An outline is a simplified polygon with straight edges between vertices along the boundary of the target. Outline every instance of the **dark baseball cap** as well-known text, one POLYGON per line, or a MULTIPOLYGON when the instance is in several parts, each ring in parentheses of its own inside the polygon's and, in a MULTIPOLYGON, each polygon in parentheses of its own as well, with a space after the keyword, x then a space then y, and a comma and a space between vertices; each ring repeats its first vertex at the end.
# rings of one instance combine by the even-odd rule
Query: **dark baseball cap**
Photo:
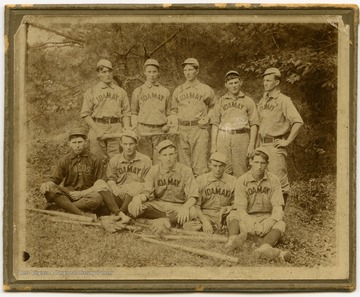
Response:
POLYGON ((194 65, 198 67, 199 67, 199 63, 197 59, 193 58, 187 58, 182 64, 182 66, 189 64, 190 65, 194 65))
POLYGON ((87 137, 87 132, 85 128, 77 127, 78 128, 74 128, 70 130, 69 134, 69 138, 73 136, 82 136, 87 137))
POLYGON ((172 141, 168 140, 163 140, 165 141, 160 142, 157 147, 158 154, 159 153, 164 149, 168 147, 174 147, 176 150, 176 146, 175 145, 172 141))
POLYGON ((234 70, 231 70, 227 72, 225 76, 225 80, 228 76, 233 75, 239 77, 240 77, 240 76, 239 72, 238 72, 234 70))

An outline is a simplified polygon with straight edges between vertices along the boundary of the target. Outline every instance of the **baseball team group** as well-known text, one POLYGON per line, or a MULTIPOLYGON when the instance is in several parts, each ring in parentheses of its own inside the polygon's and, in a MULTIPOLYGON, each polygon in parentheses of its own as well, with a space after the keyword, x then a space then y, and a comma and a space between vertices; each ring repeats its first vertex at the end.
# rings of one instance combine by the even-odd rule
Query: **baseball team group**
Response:
POLYGON ((281 73, 278 68, 269 68, 263 74, 264 94, 258 104, 241 91, 243 79, 236 70, 227 71, 224 80, 227 93, 220 98, 216 98, 214 90, 197 79, 200 68, 197 58, 187 58, 182 64, 185 82, 176 88, 173 93, 159 83, 159 78, 161 67, 156 59, 146 59, 143 68, 146 82, 134 90, 130 102, 125 90, 113 82, 113 64, 105 59, 99 60, 96 67, 98 82, 85 91, 81 114, 90 129, 75 127, 70 131, 68 140, 70 152, 56 162, 51 178, 39 187, 48 202, 70 213, 95 217, 101 213, 118 219, 125 224, 136 218, 146 219, 154 232, 161 232, 173 227, 208 233, 227 233, 229 238, 224 248, 231 250, 241 249, 248 237, 257 237, 256 254, 268 260, 279 259, 290 261, 291 252, 275 247, 285 230, 284 212, 289 190, 289 185, 286 162, 288 145, 295 139, 304 122, 291 99, 280 91, 281 73))

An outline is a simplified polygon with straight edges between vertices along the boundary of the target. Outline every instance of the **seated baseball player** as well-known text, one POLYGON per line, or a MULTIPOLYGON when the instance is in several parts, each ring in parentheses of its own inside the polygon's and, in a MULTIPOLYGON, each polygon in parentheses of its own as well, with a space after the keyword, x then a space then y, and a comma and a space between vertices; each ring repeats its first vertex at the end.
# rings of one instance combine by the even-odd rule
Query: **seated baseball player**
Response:
POLYGON ((50 181, 43 183, 40 187, 40 191, 50 203, 54 203, 59 207, 71 213, 79 215, 96 216, 92 213, 99 207, 103 200, 99 192, 102 189, 103 183, 104 166, 100 158, 88 152, 87 148, 87 134, 84 128, 76 128, 69 132, 69 146, 71 151, 60 159, 55 166, 50 181))
POLYGON ((123 221, 127 221, 131 218, 125 217, 128 212, 128 205, 134 196, 135 196, 142 192, 144 188, 144 179, 152 164, 151 159, 137 151, 138 140, 138 136, 136 132, 130 130, 126 130, 121 134, 120 144, 123 151, 119 154, 112 157, 108 163, 106 173, 108 186, 111 192, 106 190, 101 192, 106 206, 113 214, 121 216, 123 221))
POLYGON ((245 242, 249 234, 260 237, 260 246, 255 251, 259 256, 268 260, 272 260, 278 257, 289 262, 290 258, 290 253, 274 247, 285 231, 285 223, 283 219, 284 214, 283 209, 284 202, 281 190, 281 185, 279 179, 273 174, 266 170, 269 160, 268 152, 263 148, 257 148, 251 155, 250 161, 251 169, 246 173, 237 179, 235 189, 234 211, 231 212, 228 217, 229 239, 226 245, 227 248, 234 249, 241 248, 245 242))
POLYGON ((157 147, 160 159, 160 163, 151 167, 145 179, 145 189, 141 194, 133 198, 128 208, 130 213, 133 217, 141 217, 149 219, 164 218, 158 221, 163 223, 169 227, 170 223, 182 225, 192 219, 196 218, 197 213, 195 206, 199 196, 198 191, 198 187, 195 181, 191 168, 177 162, 177 153, 176 148, 173 142, 169 140, 163 140, 157 147))
POLYGON ((203 232, 212 233, 216 230, 221 231, 223 218, 227 216, 231 210, 234 197, 234 189, 236 178, 230 175, 225 173, 226 165, 228 161, 226 156, 218 152, 216 152, 211 155, 209 163, 210 172, 200 175, 196 180, 198 184, 200 197, 196 206, 197 206, 198 217, 201 222, 203 232))

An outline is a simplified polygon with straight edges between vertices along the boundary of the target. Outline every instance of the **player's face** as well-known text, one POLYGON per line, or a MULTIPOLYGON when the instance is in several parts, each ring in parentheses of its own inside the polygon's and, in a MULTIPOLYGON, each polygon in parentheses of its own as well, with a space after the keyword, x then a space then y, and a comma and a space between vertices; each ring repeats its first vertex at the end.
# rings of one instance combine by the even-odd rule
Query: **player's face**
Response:
POLYGON ((268 162, 261 156, 253 156, 255 157, 251 160, 250 158, 251 171, 254 177, 259 177, 263 176, 264 173, 268 164, 268 162))
POLYGON ((159 71, 157 67, 152 65, 148 65, 150 66, 146 66, 144 73, 147 81, 153 84, 154 82, 155 84, 158 80, 159 75, 159 71))
POLYGON ((231 94, 236 95, 239 93, 241 85, 241 82, 239 78, 233 78, 226 82, 225 85, 228 90, 231 94))
POLYGON ((101 81, 107 84, 110 84, 112 82, 113 72, 112 70, 106 67, 103 67, 102 69, 98 71, 98 77, 100 80, 101 81))
POLYGON ((213 160, 210 161, 210 166, 209 166, 213 176, 218 179, 222 177, 224 173, 225 169, 225 164, 221 162, 213 160))
POLYGON ((268 74, 270 75, 266 75, 263 79, 264 89, 266 92, 269 92, 273 90, 279 85, 280 81, 277 79, 276 78, 274 74, 268 74))
POLYGON ((81 154, 85 149, 86 141, 81 137, 75 137, 77 138, 73 138, 69 141, 69 145, 73 152, 77 155, 81 154))
POLYGON ((173 168, 177 160, 177 153, 175 148, 173 147, 169 147, 162 150, 161 151, 159 155, 160 155, 159 157, 163 167, 166 169, 170 169, 173 168))
POLYGON ((184 75, 187 81, 194 81, 196 79, 199 72, 199 69, 195 69, 195 67, 191 65, 187 64, 189 65, 185 65, 184 70, 184 75))
POLYGON ((121 145, 123 149, 123 153, 125 157, 128 156, 130 157, 134 155, 136 151, 137 143, 133 138, 127 136, 123 136, 121 139, 121 145))

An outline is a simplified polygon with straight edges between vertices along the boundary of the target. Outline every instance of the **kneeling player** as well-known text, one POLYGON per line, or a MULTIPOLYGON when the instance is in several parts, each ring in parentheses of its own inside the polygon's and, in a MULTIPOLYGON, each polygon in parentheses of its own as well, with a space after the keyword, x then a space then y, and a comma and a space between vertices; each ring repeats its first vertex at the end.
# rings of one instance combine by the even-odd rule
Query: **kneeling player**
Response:
POLYGON ((274 247, 281 237, 285 230, 285 226, 283 209, 284 202, 281 190, 281 185, 279 180, 275 175, 270 172, 266 171, 269 160, 269 156, 266 150, 262 148, 258 148, 252 153, 250 161, 251 169, 236 180, 234 207, 236 210, 232 211, 228 217, 229 235, 229 240, 225 247, 232 249, 240 248, 245 243, 248 234, 260 236, 261 240, 261 246, 254 251, 261 257, 271 260, 279 257, 285 260, 290 260, 290 253, 274 247))

